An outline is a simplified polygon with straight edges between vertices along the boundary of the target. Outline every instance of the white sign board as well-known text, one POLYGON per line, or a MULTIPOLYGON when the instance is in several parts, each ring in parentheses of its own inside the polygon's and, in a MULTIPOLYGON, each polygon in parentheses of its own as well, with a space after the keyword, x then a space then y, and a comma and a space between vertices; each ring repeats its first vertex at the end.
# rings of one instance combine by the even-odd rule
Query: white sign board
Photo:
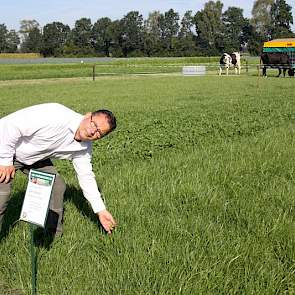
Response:
POLYGON ((20 219, 21 220, 35 224, 44 228, 47 216, 51 194, 55 178, 54 174, 47 173, 31 169, 29 173, 29 179, 27 188, 21 212, 20 219))
POLYGON ((183 66, 182 70, 182 74, 186 76, 190 76, 205 75, 206 73, 206 67, 204 66, 183 66))

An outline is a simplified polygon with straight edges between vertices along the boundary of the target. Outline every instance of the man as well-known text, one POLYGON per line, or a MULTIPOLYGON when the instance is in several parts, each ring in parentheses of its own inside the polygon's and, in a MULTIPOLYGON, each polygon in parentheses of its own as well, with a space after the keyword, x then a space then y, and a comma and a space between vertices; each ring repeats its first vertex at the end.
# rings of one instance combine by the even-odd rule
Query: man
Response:
POLYGON ((84 116, 60 104, 54 103, 46 103, 22 109, 0 119, 0 232, 3 221, 3 219, 10 197, 12 183, 16 170, 20 170, 26 174, 28 174, 31 168, 42 171, 56 174, 55 182, 53 188, 46 227, 48 231, 58 236, 62 234, 63 201, 63 197, 65 190, 65 183, 54 167, 50 159, 67 159, 72 161, 81 188, 85 197, 90 203, 102 226, 110 234, 114 228, 116 223, 112 216, 106 209, 97 186, 91 163, 92 141, 100 139, 116 128, 116 119, 110 111, 106 110, 99 110, 95 112, 88 113, 84 116))

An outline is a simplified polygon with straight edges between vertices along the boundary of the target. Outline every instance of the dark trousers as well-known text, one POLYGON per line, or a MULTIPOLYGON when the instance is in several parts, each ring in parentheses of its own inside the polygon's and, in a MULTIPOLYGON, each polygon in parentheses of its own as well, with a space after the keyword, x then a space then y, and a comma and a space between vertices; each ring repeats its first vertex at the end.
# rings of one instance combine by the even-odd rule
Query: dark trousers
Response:
MULTIPOLYGON (((49 208, 48 216, 46 225, 46 229, 51 233, 57 235, 61 235, 63 230, 62 226, 63 218, 63 200, 64 194, 66 187, 65 183, 61 176, 57 172, 50 159, 46 159, 37 162, 29 166, 14 160, 14 166, 16 170, 20 170, 28 176, 30 169, 34 169, 45 172, 56 174, 55 182, 54 183, 49 208)), ((10 199, 12 185, 13 179, 9 183, 5 184, 0 182, 0 233, 5 213, 10 199)))

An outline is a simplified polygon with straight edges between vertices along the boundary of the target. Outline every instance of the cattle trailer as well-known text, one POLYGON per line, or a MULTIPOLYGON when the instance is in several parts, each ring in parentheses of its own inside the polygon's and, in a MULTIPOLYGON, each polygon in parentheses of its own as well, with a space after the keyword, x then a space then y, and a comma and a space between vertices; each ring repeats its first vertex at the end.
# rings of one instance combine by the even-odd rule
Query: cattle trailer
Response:
POLYGON ((266 42, 264 42, 263 48, 263 52, 268 53, 286 53, 289 57, 293 69, 295 69, 295 38, 287 38, 283 39, 276 39, 266 42))

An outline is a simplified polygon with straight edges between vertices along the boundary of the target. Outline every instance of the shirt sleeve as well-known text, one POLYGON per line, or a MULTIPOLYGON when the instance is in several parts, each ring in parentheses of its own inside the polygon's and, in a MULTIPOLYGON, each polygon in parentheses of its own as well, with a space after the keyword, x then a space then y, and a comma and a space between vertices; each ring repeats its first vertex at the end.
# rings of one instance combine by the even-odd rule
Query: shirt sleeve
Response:
POLYGON ((106 208, 96 183, 95 176, 92 170, 91 157, 88 153, 86 155, 73 158, 72 162, 78 178, 79 184, 83 192, 84 197, 89 201, 94 212, 94 213, 98 213, 106 208))
POLYGON ((13 165, 13 158, 15 154, 15 151, 16 145, 18 141, 21 136, 21 132, 19 128, 5 120, 1 120, 0 129, 0 165, 6 166, 10 166, 13 165))

